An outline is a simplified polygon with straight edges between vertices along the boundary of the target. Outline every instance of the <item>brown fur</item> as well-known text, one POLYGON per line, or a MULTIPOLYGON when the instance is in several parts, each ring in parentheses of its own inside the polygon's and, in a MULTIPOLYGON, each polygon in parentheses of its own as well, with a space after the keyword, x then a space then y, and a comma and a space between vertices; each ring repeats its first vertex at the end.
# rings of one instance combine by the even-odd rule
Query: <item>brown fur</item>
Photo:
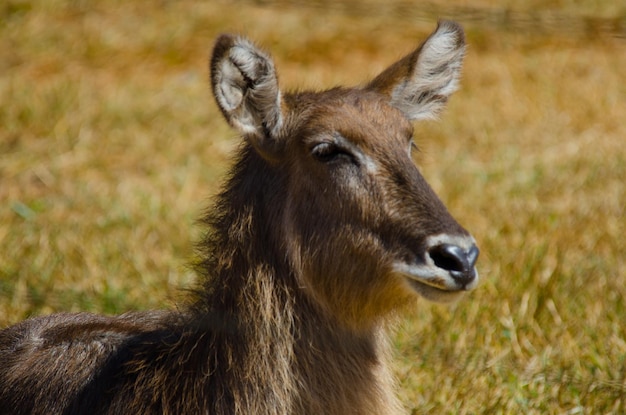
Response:
MULTIPOLYGON (((228 179, 212 210, 203 218, 208 230, 200 246, 201 260, 196 267, 203 281, 189 304, 177 312, 141 312, 108 317, 86 314, 59 314, 31 319, 0 331, 0 414, 395 414, 401 412, 388 367, 387 325, 398 310, 414 301, 417 289, 395 270, 400 262, 451 274, 446 255, 428 260, 429 238, 448 234, 454 240, 471 240, 466 231, 456 223, 413 165, 408 154, 413 129, 409 121, 437 110, 454 88, 458 70, 453 69, 453 79, 439 79, 429 91, 427 75, 415 73, 422 47, 376 79, 369 87, 290 94, 280 94, 271 58, 245 40, 226 35, 218 40, 211 65, 213 86, 220 108, 229 122, 245 136, 228 179), (412 91, 411 77, 419 79, 421 89, 412 91), (420 108, 410 114, 403 111, 412 104, 420 108)), ((438 29, 438 36, 454 36, 456 57, 443 57, 439 65, 448 70, 450 65, 460 65, 463 41, 460 27, 445 21, 438 29)), ((442 295, 470 288, 466 280, 456 289, 444 288, 445 280, 432 279, 442 295)), ((474 280, 473 259, 465 276, 474 280)))

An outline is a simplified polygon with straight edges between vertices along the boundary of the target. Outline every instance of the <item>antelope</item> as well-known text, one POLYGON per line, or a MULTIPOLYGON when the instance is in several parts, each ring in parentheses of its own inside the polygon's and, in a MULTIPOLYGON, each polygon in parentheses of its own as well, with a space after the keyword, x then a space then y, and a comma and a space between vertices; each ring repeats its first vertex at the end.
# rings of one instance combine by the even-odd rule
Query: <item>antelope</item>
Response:
POLYGON ((190 299, 176 310, 132 312, 116 316, 62 313, 29 319, 0 331, 0 410, 1 414, 397 414, 405 411, 394 392, 394 380, 389 367, 389 330, 397 315, 420 296, 436 302, 451 302, 477 285, 478 275, 475 266, 479 250, 470 234, 455 221, 412 162, 413 121, 435 117, 457 86, 466 46, 461 26, 444 20, 419 47, 362 86, 333 88, 322 92, 281 92, 271 56, 242 36, 222 35, 217 39, 210 61, 212 91, 222 115, 243 137, 229 175, 210 212, 201 221, 208 229, 199 244, 200 259, 196 265, 200 280, 190 299))

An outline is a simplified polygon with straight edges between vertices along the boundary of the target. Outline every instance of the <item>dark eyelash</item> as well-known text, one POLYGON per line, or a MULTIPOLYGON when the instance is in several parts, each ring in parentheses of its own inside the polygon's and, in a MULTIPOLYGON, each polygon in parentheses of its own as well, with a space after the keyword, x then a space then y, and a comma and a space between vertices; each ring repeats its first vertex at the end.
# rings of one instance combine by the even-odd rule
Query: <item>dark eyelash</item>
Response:
POLYGON ((322 162, 326 163, 334 161, 342 157, 346 158, 353 162, 354 159, 352 154, 345 149, 333 143, 328 142, 324 142, 316 145, 312 148, 311 153, 316 159, 322 162))

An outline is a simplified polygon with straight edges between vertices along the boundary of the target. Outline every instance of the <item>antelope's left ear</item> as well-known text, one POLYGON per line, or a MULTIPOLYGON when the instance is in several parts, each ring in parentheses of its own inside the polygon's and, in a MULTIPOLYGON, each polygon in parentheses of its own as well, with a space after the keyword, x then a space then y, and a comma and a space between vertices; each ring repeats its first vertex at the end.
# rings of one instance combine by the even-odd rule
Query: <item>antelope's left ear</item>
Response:
POLYGON ((450 21, 441 21, 436 29, 423 44, 413 52, 388 68, 367 85, 367 89, 374 90, 389 96, 391 105, 402 111, 409 119, 414 120, 433 118, 444 108, 448 98, 457 88, 463 60, 465 53, 465 39, 463 29, 457 23, 450 21))
POLYGON ((264 158, 271 159, 278 158, 283 144, 278 137, 283 122, 281 93, 279 89, 276 71, 271 57, 245 38, 229 35, 221 35, 216 41, 210 64, 212 89, 218 105, 227 121, 245 137, 264 158))

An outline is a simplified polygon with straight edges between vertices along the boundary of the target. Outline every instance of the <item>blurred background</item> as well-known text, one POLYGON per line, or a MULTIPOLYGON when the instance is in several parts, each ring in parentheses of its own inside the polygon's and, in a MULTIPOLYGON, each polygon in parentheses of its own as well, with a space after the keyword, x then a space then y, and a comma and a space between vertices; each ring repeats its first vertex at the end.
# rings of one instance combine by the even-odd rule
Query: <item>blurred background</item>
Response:
POLYGON ((202 229, 195 222, 218 189, 237 138, 223 120, 211 98, 206 61, 217 33, 244 33, 273 53, 284 89, 299 89, 361 84, 412 49, 434 29, 439 18, 453 18, 465 26, 469 47, 461 86, 439 121, 416 124, 416 142, 422 150, 414 159, 455 217, 478 239, 481 286, 453 307, 417 301, 414 312, 402 320, 393 338, 397 346, 396 372, 408 413, 589 414, 626 413, 626 3, 612 0, 478 0, 388 1, 326 0, 238 1, 4 0, 0 5, 0 327, 30 316, 61 311, 116 313, 137 309, 172 307, 196 278, 187 266, 202 229))

